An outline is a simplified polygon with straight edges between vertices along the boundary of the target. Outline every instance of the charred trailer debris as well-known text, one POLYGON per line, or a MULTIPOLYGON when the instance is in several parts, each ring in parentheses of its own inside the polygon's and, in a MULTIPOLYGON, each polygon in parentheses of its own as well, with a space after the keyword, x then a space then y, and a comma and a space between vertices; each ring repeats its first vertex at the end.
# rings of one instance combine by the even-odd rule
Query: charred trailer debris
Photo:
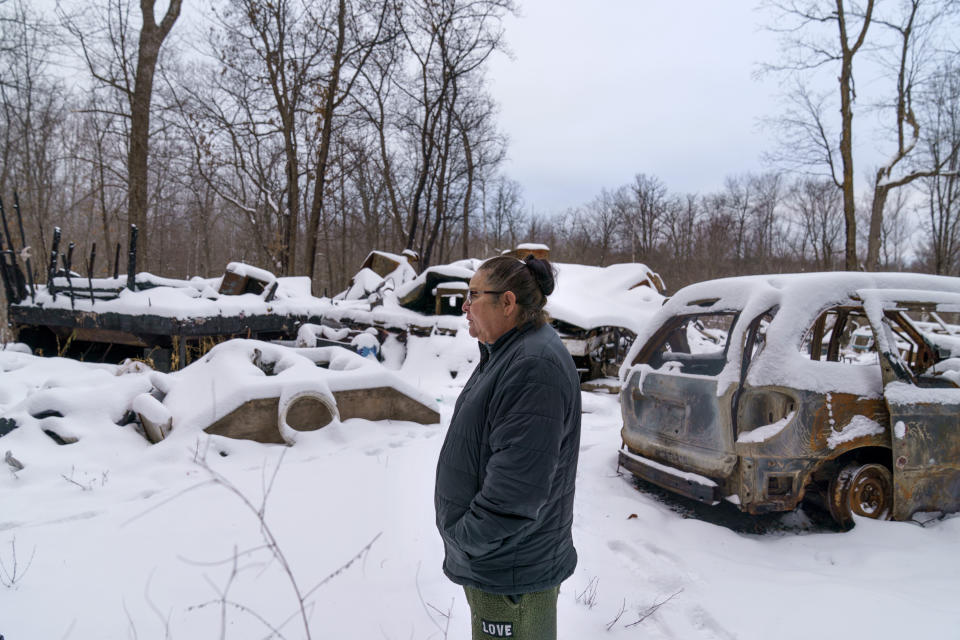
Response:
POLYGON ((131 226, 128 253, 128 274, 118 275, 119 243, 114 264, 114 277, 94 278, 96 247, 91 246, 85 278, 72 270, 74 242, 64 255, 60 253, 61 232, 55 227, 50 255, 46 286, 31 284, 29 299, 23 275, 12 251, 4 251, 0 270, 9 302, 8 319, 16 340, 25 343, 38 355, 53 355, 98 362, 118 363, 128 358, 144 360, 161 372, 182 369, 220 343, 233 338, 249 338, 265 340, 294 340, 300 324, 311 320, 310 316, 273 313, 271 306, 278 284, 274 274, 240 263, 229 263, 217 290, 210 289, 209 283, 161 278, 148 273, 137 273, 137 227, 131 226), (185 314, 154 311, 152 290, 161 298, 169 297, 171 290, 182 294, 183 300, 252 294, 260 299, 262 312, 247 313, 239 307, 234 314, 214 311, 185 314), (133 292, 142 294, 134 301, 123 303, 133 292))

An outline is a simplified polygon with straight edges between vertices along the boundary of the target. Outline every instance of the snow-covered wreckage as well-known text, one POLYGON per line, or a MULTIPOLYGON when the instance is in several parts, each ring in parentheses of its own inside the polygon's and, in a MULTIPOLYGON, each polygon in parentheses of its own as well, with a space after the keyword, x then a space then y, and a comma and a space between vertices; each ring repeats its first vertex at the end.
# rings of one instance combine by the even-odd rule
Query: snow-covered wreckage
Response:
MULTIPOLYGON (((91 362, 127 362, 117 371, 152 369, 150 386, 116 417, 117 424, 139 423, 146 438, 157 443, 175 429, 199 429, 217 435, 267 442, 292 444, 298 432, 320 429, 336 419, 400 420, 429 424, 440 422, 435 402, 376 360, 380 345, 372 328, 350 337, 344 328, 331 329, 323 318, 332 301, 311 296, 309 278, 277 278, 270 272, 241 263, 230 263, 222 277, 176 280, 145 273, 113 278, 81 278, 67 270, 10 298, 8 313, 17 339, 37 355, 64 356, 91 362), (177 403, 185 395, 193 401, 177 403)), ((58 422, 75 406, 54 394, 37 393, 17 412, 0 417, 0 437, 23 425, 37 424, 57 444, 73 444, 83 435, 65 432, 58 422)))
MULTIPOLYGON (((228 406, 222 402, 198 413, 209 423, 200 428, 210 433, 276 443, 291 442, 296 431, 319 429, 330 420, 357 417, 433 423, 439 419, 433 401, 419 397, 415 388, 400 383, 393 372, 404 364, 409 340, 432 336, 467 338, 462 306, 471 278, 483 261, 472 258, 430 267, 417 274, 415 254, 371 251, 345 291, 331 297, 313 297, 308 277, 281 277, 242 262, 230 263, 221 277, 180 280, 135 272, 135 251, 132 245, 128 273, 106 278, 83 277, 67 268, 49 270, 47 284, 8 286, 28 279, 7 277, 16 264, 7 264, 3 273, 9 298, 8 314, 17 339, 39 355, 64 356, 91 362, 120 363, 131 358, 156 371, 152 387, 120 421, 137 420, 147 438, 156 443, 183 422, 167 407, 167 372, 173 381, 185 377, 215 377, 239 404, 228 406), (311 384, 318 389, 328 386, 334 391, 297 396, 288 408, 283 382, 312 368, 311 384), (284 374, 274 376, 272 362, 284 362, 284 374), (234 368, 211 366, 211 361, 235 361, 234 368), (217 346, 241 338, 246 346, 217 346), (372 376, 383 383, 371 387, 363 382, 372 376), (356 352, 337 355, 331 348, 356 352)), ((662 302, 662 281, 643 264, 620 264, 603 268, 558 263, 558 285, 546 308, 586 380, 607 374, 621 362, 634 336, 662 302)), ((461 345, 448 357, 437 354, 436 367, 454 377, 471 367, 476 358, 460 357, 461 345)), ((65 414, 36 400, 26 415, 5 422, 5 432, 27 422, 65 414)), ((49 436, 62 444, 76 441, 77 437, 44 427, 49 436)), ((515 251, 545 254, 550 250, 539 244, 533 248, 521 246, 515 251)))
MULTIPOLYGON (((84 277, 70 270, 49 268, 47 285, 9 286, 27 279, 7 277, 17 265, 5 265, 10 321, 17 339, 41 354, 73 357, 87 361, 120 362, 126 358, 144 359, 159 371, 173 371, 186 367, 222 341, 235 338, 292 341, 303 348, 340 344, 361 353, 402 362, 408 336, 455 335, 465 327, 462 308, 469 281, 483 260, 465 259, 417 270, 419 260, 414 252, 392 253, 371 250, 345 290, 331 297, 313 297, 309 277, 282 277, 241 262, 230 263, 221 278, 170 279, 135 271, 135 240, 131 245, 128 275, 119 275, 116 261, 113 278, 84 277)), ((558 271, 557 287, 546 308, 585 381, 615 375, 638 330, 662 303, 663 280, 648 267, 638 262, 601 267, 554 263, 558 271)), ((549 248, 540 244, 522 244, 508 253, 521 259, 529 254, 549 258, 549 248)), ((617 386, 613 377, 601 381, 609 387, 617 386)))
POLYGON ((36 285, 26 294, 9 299, 8 317, 17 339, 41 355, 60 355, 87 361, 120 362, 126 358, 143 359, 160 371, 178 370, 202 356, 214 345, 227 339, 240 337, 269 340, 295 337, 299 325, 313 310, 305 302, 311 291, 309 278, 278 278, 268 271, 238 262, 228 264, 222 276, 213 278, 170 279, 144 272, 109 278, 80 277, 65 270, 49 278, 47 285, 36 285))
POLYGON ((960 307, 960 278, 900 273, 813 273, 730 278, 691 285, 674 294, 639 335, 620 371, 623 424, 619 464, 643 480, 708 504, 727 499, 752 514, 795 509, 805 496, 820 502, 843 527, 852 526, 854 517, 907 520, 919 513, 960 511, 960 331, 955 324, 960 307))
MULTIPOLYGON (((636 335, 663 303, 663 283, 659 275, 642 263, 615 264, 605 267, 553 262, 557 271, 556 288, 545 306, 552 323, 573 358, 584 382, 610 376, 607 386, 616 386, 615 376, 636 335)), ((483 260, 467 259, 431 267, 417 275, 406 262, 407 256, 373 251, 347 288, 334 298, 334 308, 326 313, 327 320, 335 320, 356 331, 368 327, 390 327, 405 326, 415 335, 428 335, 433 332, 454 333, 462 327, 462 306, 469 281, 483 260)), ((549 248, 541 244, 522 244, 508 253, 519 258, 530 254, 549 258, 549 248)))

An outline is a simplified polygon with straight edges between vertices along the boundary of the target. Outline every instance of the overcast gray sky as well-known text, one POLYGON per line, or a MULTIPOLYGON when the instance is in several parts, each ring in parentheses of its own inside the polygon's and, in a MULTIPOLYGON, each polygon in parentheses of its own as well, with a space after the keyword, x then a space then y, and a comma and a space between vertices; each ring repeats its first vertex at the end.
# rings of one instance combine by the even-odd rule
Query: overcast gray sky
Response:
POLYGON ((759 128, 758 119, 776 113, 774 78, 760 83, 751 77, 758 63, 769 60, 776 54, 775 37, 761 28, 764 15, 754 9, 756 3, 745 0, 687 0, 678 3, 648 0, 521 0, 520 16, 506 19, 506 38, 514 57, 497 56, 488 71, 493 93, 501 106, 500 125, 511 139, 505 172, 523 185, 526 204, 546 215, 590 200, 604 188, 620 187, 641 172, 658 176, 672 192, 706 192, 720 188, 726 175, 762 170, 762 151, 771 150, 770 134, 759 128))

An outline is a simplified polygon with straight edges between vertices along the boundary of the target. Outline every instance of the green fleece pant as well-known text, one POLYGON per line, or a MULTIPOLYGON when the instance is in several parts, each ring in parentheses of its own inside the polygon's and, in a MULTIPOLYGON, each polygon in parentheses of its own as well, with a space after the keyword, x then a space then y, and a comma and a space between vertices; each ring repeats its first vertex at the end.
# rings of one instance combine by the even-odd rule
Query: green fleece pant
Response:
POLYGON ((470 587, 464 587, 471 614, 473 640, 489 640, 493 638, 512 638, 516 640, 555 640, 557 636, 557 605, 559 586, 547 590, 514 596, 489 593, 470 587))

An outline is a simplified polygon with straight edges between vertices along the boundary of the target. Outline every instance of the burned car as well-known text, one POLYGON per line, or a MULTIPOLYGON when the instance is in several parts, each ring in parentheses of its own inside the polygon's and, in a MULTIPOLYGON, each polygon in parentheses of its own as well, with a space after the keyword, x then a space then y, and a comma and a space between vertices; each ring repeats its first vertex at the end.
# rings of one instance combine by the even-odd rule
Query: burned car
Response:
POLYGON ((732 278, 689 285, 670 299, 637 338, 621 370, 623 427, 619 464, 646 481, 709 504, 727 499, 749 514, 793 510, 805 497, 821 503, 843 527, 852 526, 854 516, 906 520, 918 513, 960 511, 960 334, 955 324, 960 307, 960 278, 911 274, 825 273, 732 278))

